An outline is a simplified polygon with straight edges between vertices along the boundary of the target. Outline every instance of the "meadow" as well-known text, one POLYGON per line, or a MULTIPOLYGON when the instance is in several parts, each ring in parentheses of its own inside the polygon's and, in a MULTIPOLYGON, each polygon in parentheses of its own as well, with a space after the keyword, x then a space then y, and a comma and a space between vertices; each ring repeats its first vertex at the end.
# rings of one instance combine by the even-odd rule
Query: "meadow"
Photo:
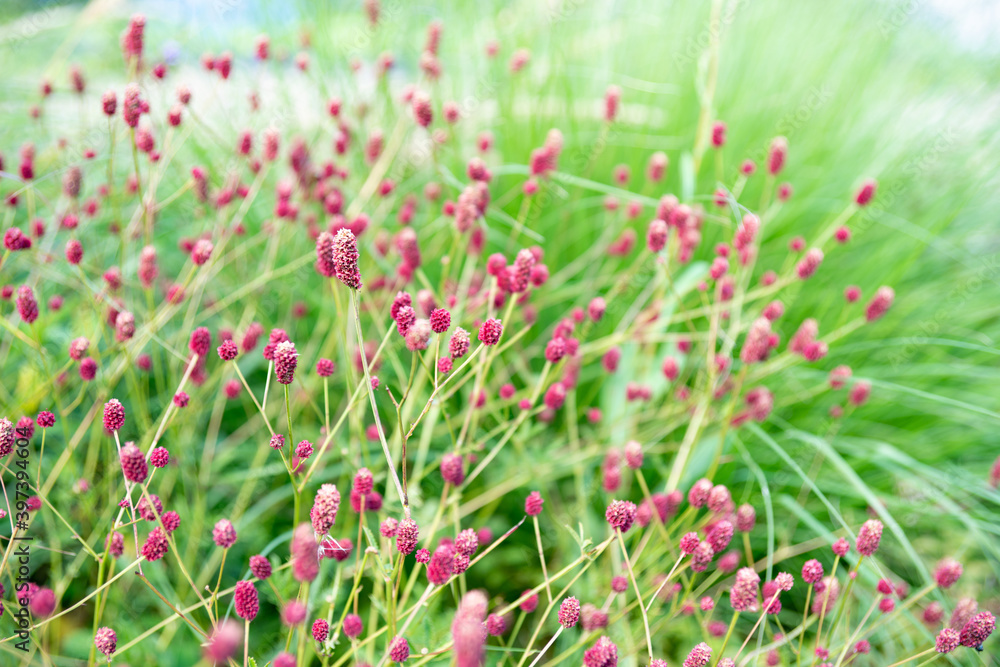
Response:
POLYGON ((0 321, 0 664, 51 665, 551 665, 683 667, 998 664, 993 614, 1000 613, 1000 472, 998 154, 997 52, 970 44, 921 3, 720 1, 705 2, 327 3, 122 3, 99 0, 81 4, 13 2, 0 10, 0 194, 3 198, 0 321))

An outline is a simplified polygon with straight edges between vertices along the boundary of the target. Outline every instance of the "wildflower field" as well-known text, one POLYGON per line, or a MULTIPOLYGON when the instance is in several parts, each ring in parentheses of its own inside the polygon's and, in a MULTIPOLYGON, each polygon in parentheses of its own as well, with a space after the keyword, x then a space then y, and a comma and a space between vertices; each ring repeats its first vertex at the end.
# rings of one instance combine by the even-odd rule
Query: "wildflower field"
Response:
POLYGON ((0 8, 0 493, 0 665, 367 666, 794 667, 1000 665, 994 614, 1000 613, 1000 138, 997 51, 972 44, 920 2, 721 0, 665 3, 599 0, 413 4, 397 1, 10 2, 0 8))

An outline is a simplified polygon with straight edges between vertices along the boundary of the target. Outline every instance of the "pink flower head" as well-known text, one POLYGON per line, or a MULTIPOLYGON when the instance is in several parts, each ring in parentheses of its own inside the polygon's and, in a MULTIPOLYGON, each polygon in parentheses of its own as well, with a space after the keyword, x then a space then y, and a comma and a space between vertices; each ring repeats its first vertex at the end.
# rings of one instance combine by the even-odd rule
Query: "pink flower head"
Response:
POLYGON ((802 572, 802 577, 805 582, 813 584, 821 580, 823 576, 824 572, 822 564, 817 559, 810 559, 803 565, 802 572))
POLYGON ((168 539, 165 533, 160 527, 155 527, 149 534, 141 550, 141 554, 145 560, 152 562, 156 561, 164 557, 167 553, 169 544, 168 539))
POLYGON ((727 520, 721 520, 714 525, 708 533, 706 540, 714 553, 720 553, 728 547, 734 533, 734 528, 732 523, 727 520))
POLYGON ((401 636, 397 636, 390 641, 389 650, 389 658, 392 662, 399 663, 405 662, 408 658, 410 653, 409 647, 406 639, 401 636))
POLYGON ((705 478, 701 478, 690 489, 688 495, 688 501, 691 506, 697 508, 703 507, 707 504, 710 493, 713 487, 712 482, 705 478))
POLYGON ((419 528, 417 523, 411 518, 404 518, 399 524, 396 533, 396 545, 397 551, 405 556, 413 552, 416 548, 419 537, 419 528))
POLYGON ((893 289, 884 285, 878 289, 866 308, 866 321, 871 322, 877 320, 885 314, 893 303, 895 294, 893 289))
POLYGON ((317 545, 311 525, 305 522, 298 525, 292 536, 290 547, 293 575, 298 582, 312 582, 318 574, 319 570, 318 552, 317 545))
POLYGON ((125 413, 124 408, 119 400, 112 398, 104 406, 103 420, 105 430, 112 432, 120 430, 124 426, 125 420, 125 413))
POLYGON ((855 195, 855 203, 861 207, 867 206, 874 197, 877 186, 877 182, 873 179, 866 179, 855 195))
POLYGON ((750 532, 754 528, 756 520, 756 514, 754 509, 750 504, 745 504, 736 509, 736 528, 741 532, 750 532))
POLYGON ((350 229, 342 228, 336 234, 334 240, 333 258, 336 268, 336 275, 339 280, 351 289, 359 289, 363 286, 358 266, 359 255, 356 237, 350 229))
POLYGON ((718 148, 722 147, 725 142, 726 124, 721 121, 715 121, 712 126, 711 133, 711 139, 713 147, 718 148))
POLYGON ((483 345, 491 346, 495 345, 499 342, 503 329, 502 325, 499 319, 491 318, 484 321, 479 330, 478 338, 483 345))
POLYGON ((939 562, 933 575, 938 586, 942 588, 948 588, 958 581, 963 572, 962 564, 955 560, 950 558, 946 558, 939 562))
POLYGON ((17 309, 20 316, 23 321, 30 324, 37 320, 39 313, 38 305, 33 292, 31 288, 25 285, 18 287, 18 294, 16 302, 17 309))
POLYGON ((760 362, 766 360, 771 349, 769 344, 771 333, 771 322, 769 318, 765 317, 760 317, 753 322, 747 334, 740 356, 741 361, 748 364, 760 362))
POLYGON ((544 501, 541 495, 538 491, 532 491, 525 500, 525 511, 528 516, 536 516, 540 514, 543 508, 544 501))
POLYGON ((574 597, 567 597, 561 602, 558 614, 558 621, 564 628, 568 629, 574 627, 577 623, 579 619, 581 610, 579 600, 574 597))
POLYGON ((638 441, 631 440, 626 443, 624 449, 626 465, 632 469, 638 469, 642 467, 644 457, 642 446, 638 441))
POLYGON ((335 522, 341 499, 340 493, 334 484, 323 484, 316 493, 310 515, 313 527, 316 533, 320 535, 326 535, 335 522))
POLYGON ((544 402, 547 407, 552 410, 558 410, 564 403, 566 396, 566 386, 561 382, 555 382, 548 389, 544 397, 544 402))
POLYGON ((142 483, 146 478, 148 474, 148 466, 144 455, 133 443, 127 443, 121 448, 120 461, 124 476, 129 481, 135 483, 142 483))
POLYGON ((454 360, 462 357, 468 352, 470 345, 469 334, 459 326, 453 333, 449 342, 449 354, 454 360))
POLYGON ((680 539, 679 546, 682 553, 688 555, 692 554, 699 545, 701 540, 696 532, 689 532, 680 539))
POLYGON ((335 372, 335 365, 333 361, 325 358, 320 358, 316 364, 316 372, 321 377, 329 377, 335 372))
POLYGON ((952 628, 948 627, 941 630, 941 632, 937 635, 935 643, 935 648, 938 653, 944 654, 949 653, 960 645, 960 632, 952 628))
POLYGON ((630 501, 622 500, 613 500, 608 507, 606 511, 606 518, 609 524, 614 528, 619 530, 624 533, 630 529, 634 522, 636 513, 636 505, 630 501))
POLYGON ((730 590, 730 599, 733 610, 738 612, 751 611, 757 609, 758 586, 761 579, 752 568, 744 567, 737 572, 735 582, 730 590))
POLYGON ((191 252, 191 258, 194 264, 198 266, 206 264, 210 258, 214 247, 210 240, 204 239, 199 239, 194 245, 191 252))
POLYGON ((858 552, 863 556, 872 556, 878 549, 883 530, 883 524, 874 518, 865 522, 859 531, 855 546, 858 552))
POLYGON ((454 647, 455 664, 459 667, 478 667, 484 663, 486 634, 489 630, 489 623, 484 627, 484 619, 488 605, 486 597, 481 591, 473 590, 465 594, 460 602, 451 627, 451 631, 454 647))
POLYGON ((803 280, 807 279, 813 275, 824 258, 823 252, 818 248, 811 248, 799 262, 796 267, 796 271, 799 278, 803 280))
POLYGON ((865 381, 857 381, 852 387, 849 393, 849 402, 857 407, 865 403, 869 398, 871 390, 871 386, 869 382, 865 381))
POLYGON ((988 611, 983 611, 975 615, 965 623, 960 633, 960 643, 964 646, 981 650, 982 645, 995 629, 996 620, 993 614, 988 611))
POLYGON ((706 667, 711 662, 712 650, 705 642, 700 642, 689 654, 683 663, 683 667, 706 667))
POLYGON ((831 548, 834 554, 843 557, 849 552, 850 548, 849 542, 844 538, 840 538, 834 542, 831 548))
POLYGON ((330 232, 324 231, 319 234, 316 239, 316 251, 317 259, 315 265, 317 272, 324 277, 335 277, 337 269, 334 257, 334 237, 330 232))
POLYGON ((274 351, 274 360, 275 370, 278 382, 285 385, 291 384, 294 378, 294 373, 297 366, 297 360, 298 354, 294 343, 287 341, 283 341, 277 345, 274 351))
POLYGON ((344 618, 343 625, 343 629, 344 633, 347 637, 352 638, 359 636, 363 631, 363 622, 360 616, 353 614, 349 614, 344 618))
POLYGON ((605 120, 610 123, 616 119, 621 96, 621 89, 615 85, 610 85, 607 89, 605 95, 605 120))
POLYGON ((431 311, 429 320, 430 322, 431 330, 435 333, 445 333, 450 326, 451 322, 451 313, 446 309, 442 308, 438 308, 431 311))
POLYGON ((224 361, 230 361, 236 358, 238 354, 238 346, 230 339, 226 339, 217 349, 220 358, 224 361))
POLYGON ((669 228, 666 222, 660 219, 655 219, 649 223, 647 230, 647 246, 650 251, 657 254, 665 248, 669 234, 669 228))
POLYGON ((584 652, 583 661, 584 667, 617 667, 618 661, 617 647, 611 639, 606 636, 601 636, 593 646, 584 652))
POLYGON ((169 462, 170 458, 168 450, 163 447, 156 447, 151 451, 149 460, 154 468, 164 468, 169 462))
POLYGON ((297 626, 305 620, 307 613, 307 607, 302 603, 296 600, 290 600, 284 606, 281 613, 282 621, 286 626, 291 627, 297 626))
POLYGON ((213 540, 218 547, 223 548, 229 548, 234 544, 237 538, 236 532, 231 522, 227 519, 220 519, 215 525, 213 529, 213 540))
POLYGON ((199 327, 192 332, 189 342, 189 350, 201 357, 207 356, 211 345, 211 334, 207 328, 203 327, 199 327))
POLYGON ((486 629, 488 634, 492 636, 501 636, 506 632, 507 624, 505 617, 495 613, 488 615, 486 622, 486 629))
POLYGON ((316 619, 311 628, 311 633, 315 641, 322 643, 326 641, 329 635, 329 623, 324 619, 316 619))
POLYGON ((114 630, 108 627, 102 627, 97 630, 95 636, 94 643, 98 651, 104 655, 110 664, 111 657, 116 650, 117 642, 117 636, 114 630))
POLYGON ((272 570, 270 561, 264 555, 255 555, 250 557, 249 561, 249 565, 251 572, 256 579, 265 580, 271 576, 272 570))
POLYGON ((785 137, 779 136, 772 140, 767 158, 767 166, 769 174, 773 176, 778 174, 784 166, 787 156, 788 145, 785 137))
POLYGON ((258 594, 254 585, 251 581, 246 580, 237 582, 234 591, 234 603, 236 614, 246 621, 253 621, 257 615, 259 610, 259 605, 258 594))
POLYGON ((440 471, 444 480, 449 483, 456 486, 461 484, 464 479, 463 461, 463 457, 458 454, 450 453, 443 456, 440 466, 440 471))

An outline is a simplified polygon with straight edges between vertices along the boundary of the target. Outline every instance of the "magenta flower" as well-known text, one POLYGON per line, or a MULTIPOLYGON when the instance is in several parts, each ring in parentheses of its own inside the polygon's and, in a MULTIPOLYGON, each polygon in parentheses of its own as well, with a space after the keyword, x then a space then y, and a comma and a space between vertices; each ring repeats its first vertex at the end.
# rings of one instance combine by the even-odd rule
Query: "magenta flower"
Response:
POLYGON ((469 351, 470 343, 469 334, 459 326, 453 333, 449 342, 449 353, 452 359, 458 359, 464 356, 469 351))
POLYGON ((963 572, 962 565, 954 559, 946 558, 939 562, 935 570, 934 576, 938 586, 942 588, 948 588, 958 581, 963 572))
POLYGON ((532 491, 525 500, 525 512, 530 516, 536 516, 540 514, 543 508, 544 501, 541 495, 538 491, 532 491))
POLYGON ((584 667, 617 667, 618 661, 617 646, 606 636, 601 636, 593 646, 584 652, 583 661, 584 667))
POLYGON ((606 519, 612 527, 619 530, 624 533, 630 529, 635 519, 636 513, 636 505, 630 501, 622 500, 613 500, 606 510, 606 519))
POLYGON ((293 573, 294 578, 300 582, 312 582, 319 573, 319 565, 317 545, 312 528, 309 523, 301 523, 295 530, 292 536, 290 547, 293 573))
POLYGON ((272 570, 270 561, 264 555, 255 555, 250 557, 249 562, 250 569, 253 576, 260 580, 266 580, 271 576, 272 570))
POLYGON ((363 631, 363 622, 360 616, 353 614, 349 614, 344 618, 343 625, 343 629, 344 633, 347 637, 352 638, 359 636, 363 631))
POLYGON ((338 489, 332 484, 323 484, 316 493, 310 515, 313 527, 316 533, 320 535, 326 535, 335 522, 341 499, 338 489))
POLYGON ((352 289, 360 289, 363 285, 358 266, 359 255, 356 237, 350 229, 342 228, 336 234, 334 238, 333 259, 336 269, 336 276, 343 284, 352 289))
POLYGON ((399 522, 396 533, 396 547, 400 554, 407 555, 413 552, 416 548, 419 537, 419 528, 417 522, 410 518, 406 518, 399 522))
POLYGON ((116 650, 117 642, 117 637, 115 631, 108 627, 102 627, 97 630, 95 636, 94 643, 98 651, 103 654, 110 663, 111 657, 116 650))
POLYGON ((311 629, 311 633, 315 641, 322 643, 326 641, 329 635, 329 623, 324 619, 318 619, 314 621, 311 629))
POLYGON ((489 623, 484 629, 484 618, 486 614, 488 603, 486 597, 481 591, 473 590, 465 594, 460 602, 452 623, 451 632, 454 645, 455 667, 479 667, 484 664, 486 634, 483 630, 489 631, 489 623))
POLYGON ((258 613, 259 607, 258 594, 254 585, 251 581, 244 580, 237 582, 234 591, 234 603, 236 614, 248 622, 254 620, 258 613))
POLYGON ((858 552, 863 556, 872 556, 878 549, 883 530, 883 524, 874 518, 865 522, 859 531, 855 546, 858 552))
POLYGON ((988 611, 984 611, 975 615, 965 623, 960 633, 960 643, 964 646, 981 650, 983 642, 991 635, 995 628, 996 621, 994 615, 988 611))
POLYGON ((406 639, 401 636, 397 636, 390 642, 389 649, 389 658, 392 662, 399 663, 405 662, 408 658, 410 653, 409 647, 406 639))
POLYGON ((159 560, 165 556, 168 550, 169 545, 167 536, 160 527, 156 527, 150 533, 141 550, 141 554, 145 560, 152 562, 159 560))
POLYGON ((456 486, 461 484, 464 480, 463 457, 458 454, 450 453, 443 456, 440 466, 440 471, 443 479, 447 482, 456 486))
POLYGON ((121 448, 120 457, 120 463, 126 480, 135 483, 142 483, 146 478, 148 474, 148 468, 146 459, 142 452, 132 443, 127 443, 121 448))
POLYGON ((278 382, 285 385, 291 384, 294 378, 294 373, 296 369, 298 354, 294 344, 289 341, 283 341, 277 345, 274 351, 274 360, 275 370, 278 382))
POLYGON ((217 349, 219 357, 224 361, 230 361, 236 358, 238 354, 238 346, 230 339, 226 339, 217 349))
POLYGON ((702 642, 692 649, 683 663, 683 667, 706 667, 711 660, 712 650, 706 643, 702 642))
POLYGON ((760 578, 752 568, 744 567, 737 572, 735 582, 730 590, 730 599, 733 610, 738 612, 751 611, 757 609, 758 587, 760 578))
POLYGON ((936 637, 935 646, 936 651, 942 654, 949 653, 960 645, 960 632, 952 628, 943 628, 936 637))
POLYGON ((503 328, 499 319, 491 318, 484 321, 479 330, 478 337, 481 343, 488 346, 497 345, 502 334, 503 328))
POLYGON ((237 538, 235 529, 232 524, 228 519, 220 519, 215 525, 213 529, 213 540, 218 547, 226 549, 232 546, 235 542, 237 538))
POLYGON ((574 627, 579 620, 581 608, 578 599, 574 597, 567 597, 561 602, 558 614, 558 621, 564 628, 568 629, 574 627))

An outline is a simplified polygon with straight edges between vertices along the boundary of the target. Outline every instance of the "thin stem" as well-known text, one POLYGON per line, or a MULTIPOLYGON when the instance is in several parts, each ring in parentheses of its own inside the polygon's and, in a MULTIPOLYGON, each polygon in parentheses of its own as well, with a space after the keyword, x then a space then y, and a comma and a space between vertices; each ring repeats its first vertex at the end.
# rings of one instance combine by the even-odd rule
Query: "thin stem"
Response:
POLYGON ((553 599, 550 586, 548 579, 547 569, 540 532, 540 529, 537 515, 532 516, 540 561, 545 581, 545 588, 548 600, 551 603, 553 599))
POLYGON ((404 514, 408 519, 409 513, 408 499, 404 488, 401 484, 386 441, 384 431, 380 419, 373 389, 366 355, 364 349, 364 340, 360 323, 360 309, 356 290, 352 289, 350 293, 352 306, 354 311, 354 319, 357 338, 366 386, 369 396, 375 422, 381 445, 399 495, 404 510, 404 514))
POLYGON ((651 663, 653 653, 647 612, 642 600, 640 590, 636 581, 635 576, 624 541, 621 530, 616 528, 615 531, 622 551, 623 557, 635 591, 643 621, 647 645, 648 655, 651 663))

